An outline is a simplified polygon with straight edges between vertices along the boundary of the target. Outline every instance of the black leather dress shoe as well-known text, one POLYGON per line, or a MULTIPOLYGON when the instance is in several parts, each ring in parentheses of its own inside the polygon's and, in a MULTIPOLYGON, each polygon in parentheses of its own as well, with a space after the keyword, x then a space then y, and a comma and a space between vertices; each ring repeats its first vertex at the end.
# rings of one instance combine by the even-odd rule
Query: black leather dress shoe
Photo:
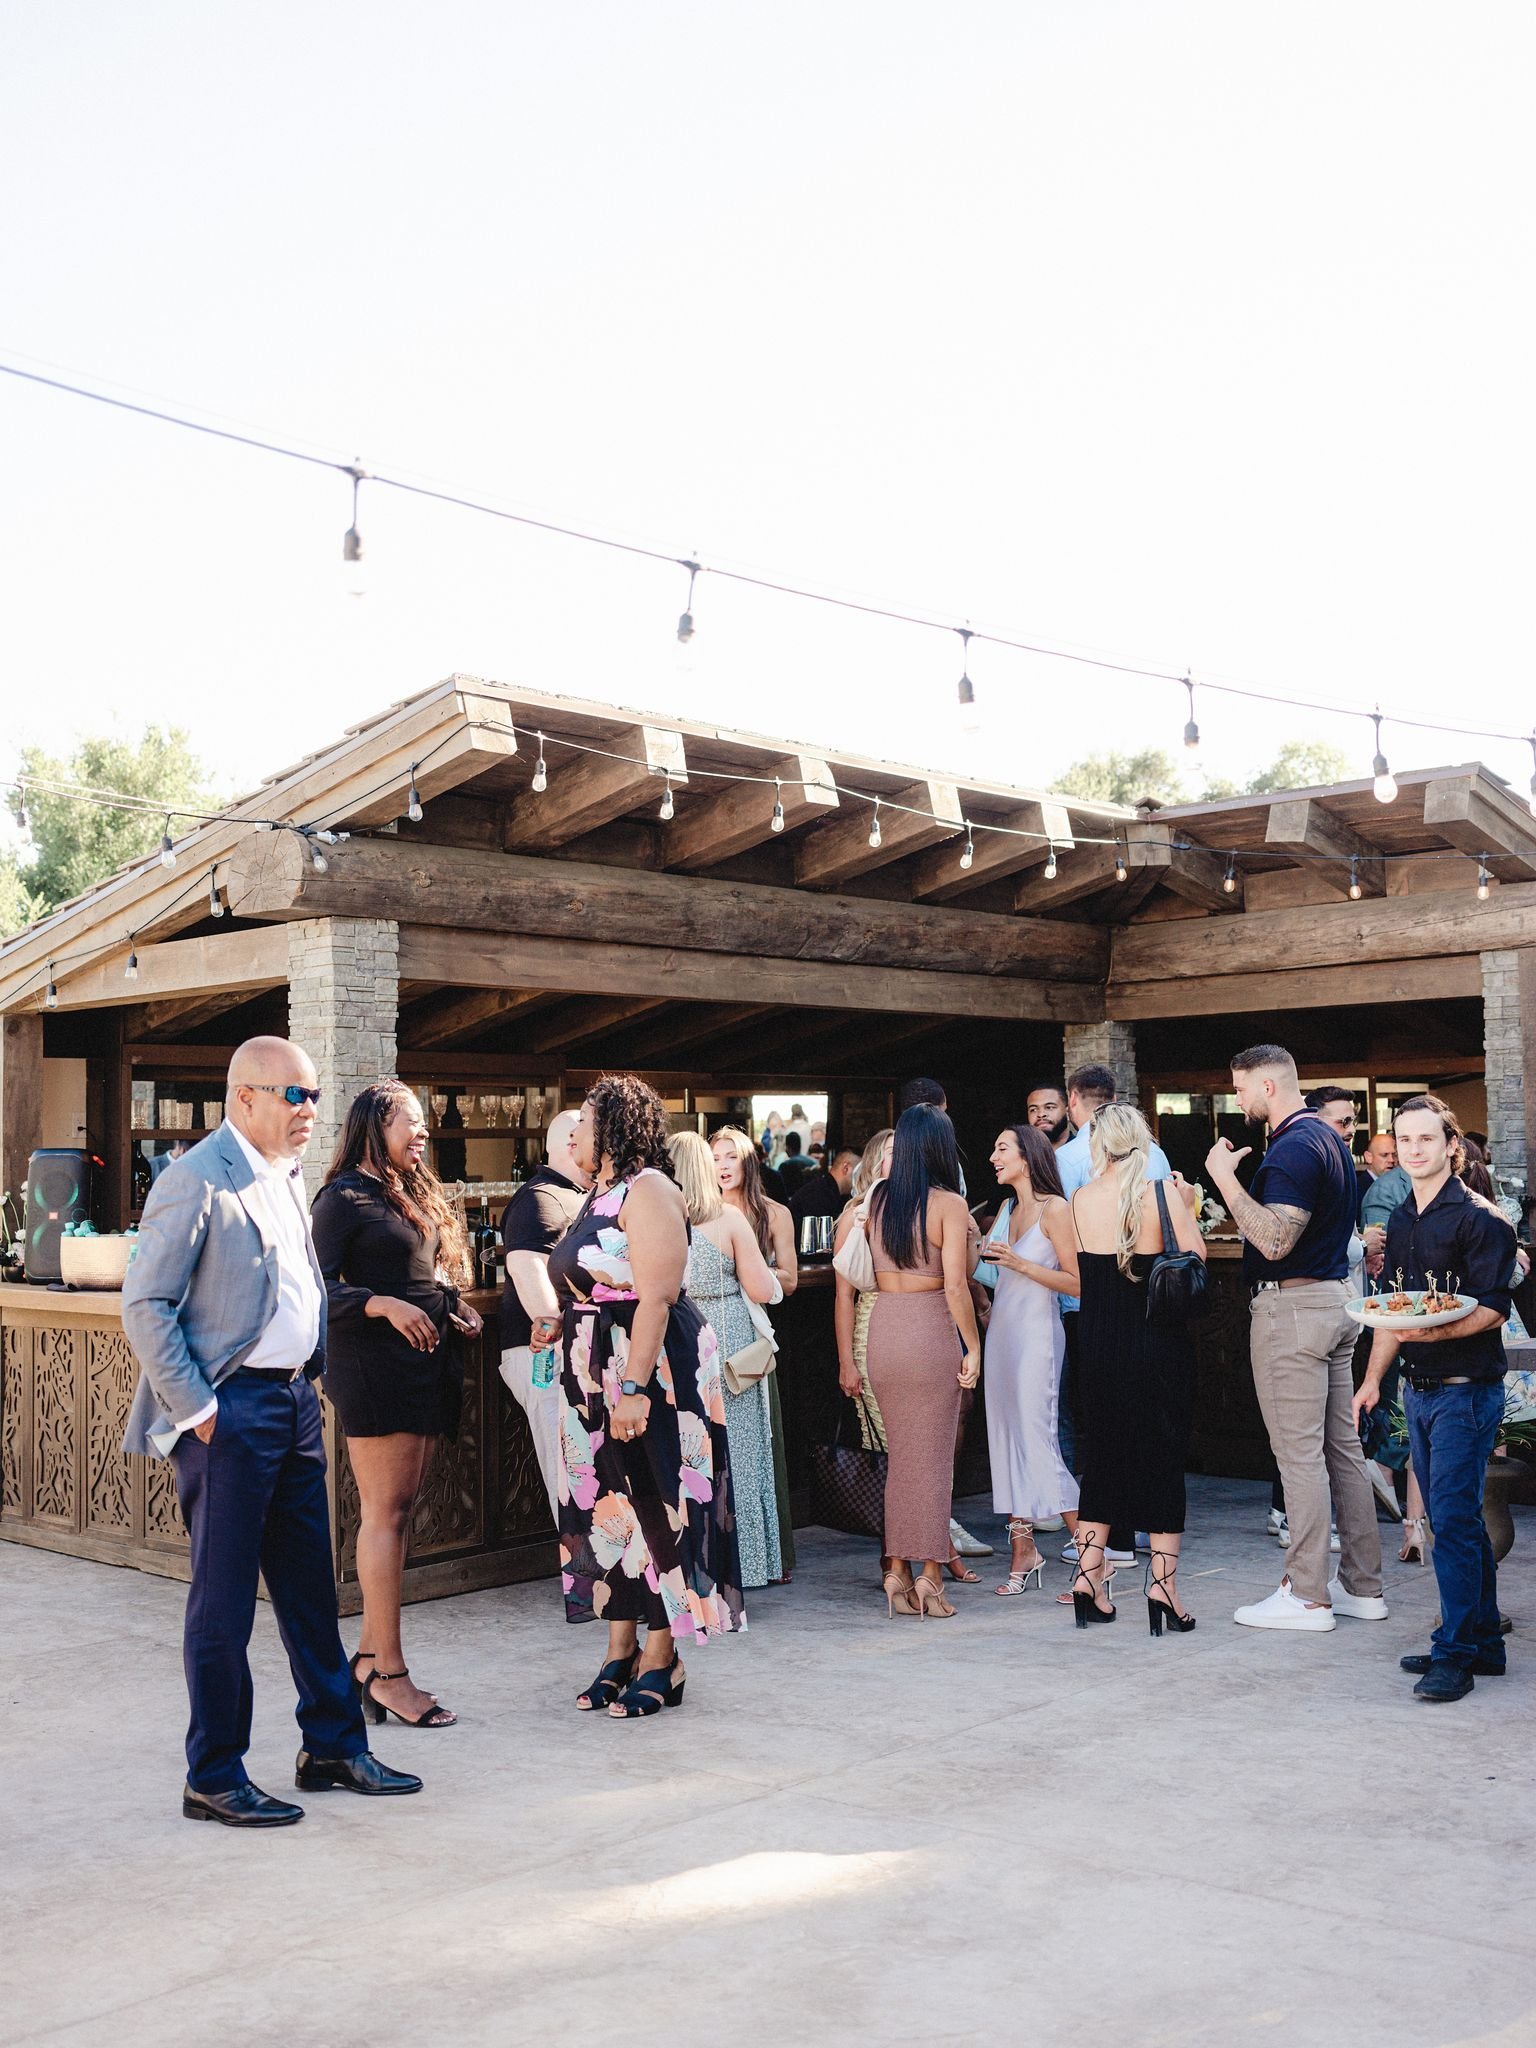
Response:
POLYGON ((393 1796, 416 1793, 423 1789, 420 1777, 390 1769, 366 1750, 350 1758, 320 1759, 301 1749, 296 1760, 296 1784, 301 1790, 316 1791, 337 1788, 373 1796, 393 1796))
MULTIPOLYGON (((1407 1672, 1423 1675, 1429 1672, 1434 1661, 1429 1654, 1404 1655, 1400 1660, 1400 1668, 1407 1672)), ((1501 1676, 1506 1674, 1506 1665, 1494 1664, 1476 1658, 1468 1668, 1474 1676, 1501 1676)))
POLYGON ((264 1828, 292 1825, 304 1817, 304 1808, 266 1794, 249 1781, 225 1791, 199 1792, 188 1785, 183 1788, 182 1816, 196 1820, 217 1822, 230 1827, 264 1828))

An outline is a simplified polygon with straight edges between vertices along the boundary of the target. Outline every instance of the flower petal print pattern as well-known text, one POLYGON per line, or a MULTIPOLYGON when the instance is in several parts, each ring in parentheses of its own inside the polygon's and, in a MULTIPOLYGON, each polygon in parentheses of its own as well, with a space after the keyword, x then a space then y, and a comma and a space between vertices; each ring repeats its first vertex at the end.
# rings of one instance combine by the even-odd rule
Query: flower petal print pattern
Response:
POLYGON ((619 1218, 631 1183, 622 1182, 591 1200, 550 1257, 549 1272, 562 1304, 561 1467, 557 1483, 562 1583, 568 1622, 629 1620, 672 1630, 679 1642, 703 1642, 712 1633, 744 1628, 720 1360, 715 1335, 686 1295, 673 1304, 649 1392, 651 1406, 647 1429, 629 1442, 614 1440, 608 1421, 626 1371, 636 1298, 626 1239, 619 1218))

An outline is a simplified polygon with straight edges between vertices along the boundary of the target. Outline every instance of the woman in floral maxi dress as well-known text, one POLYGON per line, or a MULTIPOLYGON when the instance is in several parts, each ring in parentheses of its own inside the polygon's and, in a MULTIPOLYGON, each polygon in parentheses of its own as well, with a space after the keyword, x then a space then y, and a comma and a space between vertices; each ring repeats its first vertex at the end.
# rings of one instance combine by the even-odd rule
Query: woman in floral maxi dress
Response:
MULTIPOLYGON (((560 1549, 567 1621, 607 1621, 608 1660, 576 1705, 634 1719, 681 1703, 685 1674, 676 1645, 744 1626, 718 1346, 710 1327, 683 1294, 689 1231, 681 1195, 668 1175, 666 1110, 654 1092, 634 1076, 605 1076, 588 1096, 572 1146, 574 1157, 596 1179, 592 1198, 550 1257, 549 1272, 562 1304, 561 1463, 558 1485, 560 1549)), ((540 1324, 534 1342, 554 1333, 540 1324)))

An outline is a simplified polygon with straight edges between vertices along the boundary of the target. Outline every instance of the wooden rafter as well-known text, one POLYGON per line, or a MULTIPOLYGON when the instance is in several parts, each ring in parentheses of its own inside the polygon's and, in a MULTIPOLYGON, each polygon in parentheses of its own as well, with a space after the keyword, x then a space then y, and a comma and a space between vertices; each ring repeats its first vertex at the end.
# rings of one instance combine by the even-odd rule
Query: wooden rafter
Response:
POLYGON ((914 900, 945 903, 991 881, 1044 865, 1054 841, 1059 855, 1073 847, 1073 834, 1065 805, 1032 801, 990 821, 1009 829, 1005 831, 977 831, 972 838, 972 866, 964 871, 958 865, 958 849, 952 841, 929 850, 914 864, 912 890, 914 900), (1032 835, 1013 838, 1014 833, 1032 835))
POLYGON ((1131 887, 1150 874, 1154 885, 1163 884, 1179 896, 1206 909, 1225 913, 1238 912, 1243 908, 1242 877, 1235 870, 1229 874, 1227 862, 1210 850, 1189 844, 1176 828, 1155 818, 1141 817, 1127 832, 1126 849, 1131 887))
POLYGON ((805 834, 795 849, 795 876, 798 887, 812 889, 834 888, 850 879, 948 839, 964 828, 958 789, 948 782, 925 778, 884 796, 879 809, 880 845, 871 847, 869 840, 875 813, 874 803, 845 802, 838 817, 805 834))
POLYGON ((573 754, 564 757, 555 742, 548 743, 548 787, 541 793, 523 789, 513 800, 503 835, 504 849, 513 853, 559 847, 624 815, 669 777, 675 786, 686 787, 688 778, 683 740, 679 732, 652 726, 639 726, 607 744, 612 751, 573 754))
MULTIPOLYGON (((225 993, 236 994, 241 1001, 258 992, 283 985, 288 981, 288 940, 281 925, 137 946, 137 977, 124 985, 129 955, 127 943, 104 958, 55 968, 56 1008, 63 1010, 123 1006, 125 994, 140 1002, 158 998, 207 997, 225 993)), ((45 1007, 46 983, 16 1005, 22 1011, 45 1007)))
POLYGON ((399 1043, 402 1050, 422 1050, 454 1046, 485 1032, 495 1024, 541 1007, 553 999, 542 990, 494 988, 458 993, 449 990, 419 1003, 401 1019, 399 1043))
POLYGON ((573 1008, 562 1007, 547 1020, 541 1021, 531 1032, 520 1034, 519 1051, 531 1055, 566 1050, 602 1037, 637 1019, 667 1007, 669 998, 661 996, 639 997, 625 996, 608 999, 583 1000, 573 1008))
POLYGON ((1116 881, 1116 862, 1124 850, 1113 845, 1079 844, 1072 853, 1058 857, 1057 876, 1048 880, 1043 867, 1023 876, 1014 889, 1014 912, 1024 914, 1049 911, 1103 895, 1116 920, 1128 918, 1138 909, 1162 878, 1158 870, 1144 865, 1132 873, 1127 862, 1127 879, 1116 881))
MULTIPOLYGON (((769 781, 702 785, 712 793, 689 802, 662 832, 661 866, 687 872, 711 867, 773 837, 775 786, 769 781)), ((782 803, 784 831, 837 810, 839 799, 827 761, 809 755, 790 755, 780 759, 764 774, 779 777, 778 801, 782 803)))
POLYGON ((1305 797, 1279 800, 1269 807, 1265 835, 1267 847, 1292 855, 1311 872, 1346 894, 1353 881, 1364 895, 1379 897, 1386 893, 1385 866, 1378 849, 1326 809, 1318 799, 1305 797))
POLYGON ((1536 822, 1524 806, 1490 784, 1485 776, 1473 772, 1431 781, 1424 791, 1424 819, 1447 843, 1468 854, 1484 856, 1489 870, 1503 883, 1519 883, 1536 879, 1536 822))

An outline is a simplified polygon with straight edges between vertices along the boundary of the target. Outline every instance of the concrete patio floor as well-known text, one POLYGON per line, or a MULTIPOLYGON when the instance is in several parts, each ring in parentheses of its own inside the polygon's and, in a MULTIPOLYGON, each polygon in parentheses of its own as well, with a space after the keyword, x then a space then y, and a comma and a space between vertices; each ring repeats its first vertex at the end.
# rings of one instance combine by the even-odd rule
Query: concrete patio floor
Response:
MULTIPOLYGON (((1530 1933, 1536 1513, 1522 1511, 1500 1598, 1516 1622, 1510 1675, 1451 1708, 1416 1704, 1396 1659, 1426 1643, 1436 1604, 1431 1572, 1388 1564, 1391 1619, 1306 1638, 1235 1629, 1229 1612, 1279 1578, 1262 1486, 1194 1481, 1184 1592, 1201 1625, 1189 1638, 1150 1640, 1136 1578, 1114 1627, 1080 1633, 1053 1600, 1068 1574, 1053 1562, 1043 1592, 1002 1603, 983 1586, 954 1589, 955 1621, 887 1620, 867 1543, 804 1531, 795 1585, 755 1596, 749 1634, 692 1654, 686 1710, 633 1726, 576 1716, 570 1700, 601 1659, 597 1632, 564 1629, 553 1582, 462 1596, 408 1612, 411 1665, 462 1717, 451 1732, 377 1731, 378 1753, 427 1777, 423 1796, 387 1804, 320 1794, 300 1827, 255 1837, 181 1820, 180 1585, 0 1544, 3 1821, 0 2043, 345 2047, 364 2042, 689 2048, 702 2043, 987 2044, 1316 2048, 1524 2048, 1536 2038, 1530 1933)), ((254 1779, 276 1793, 291 1789, 295 1736, 286 1666, 267 1609, 257 1620, 254 1779)), ((984 1501, 965 1518, 995 1530, 984 1501)))

